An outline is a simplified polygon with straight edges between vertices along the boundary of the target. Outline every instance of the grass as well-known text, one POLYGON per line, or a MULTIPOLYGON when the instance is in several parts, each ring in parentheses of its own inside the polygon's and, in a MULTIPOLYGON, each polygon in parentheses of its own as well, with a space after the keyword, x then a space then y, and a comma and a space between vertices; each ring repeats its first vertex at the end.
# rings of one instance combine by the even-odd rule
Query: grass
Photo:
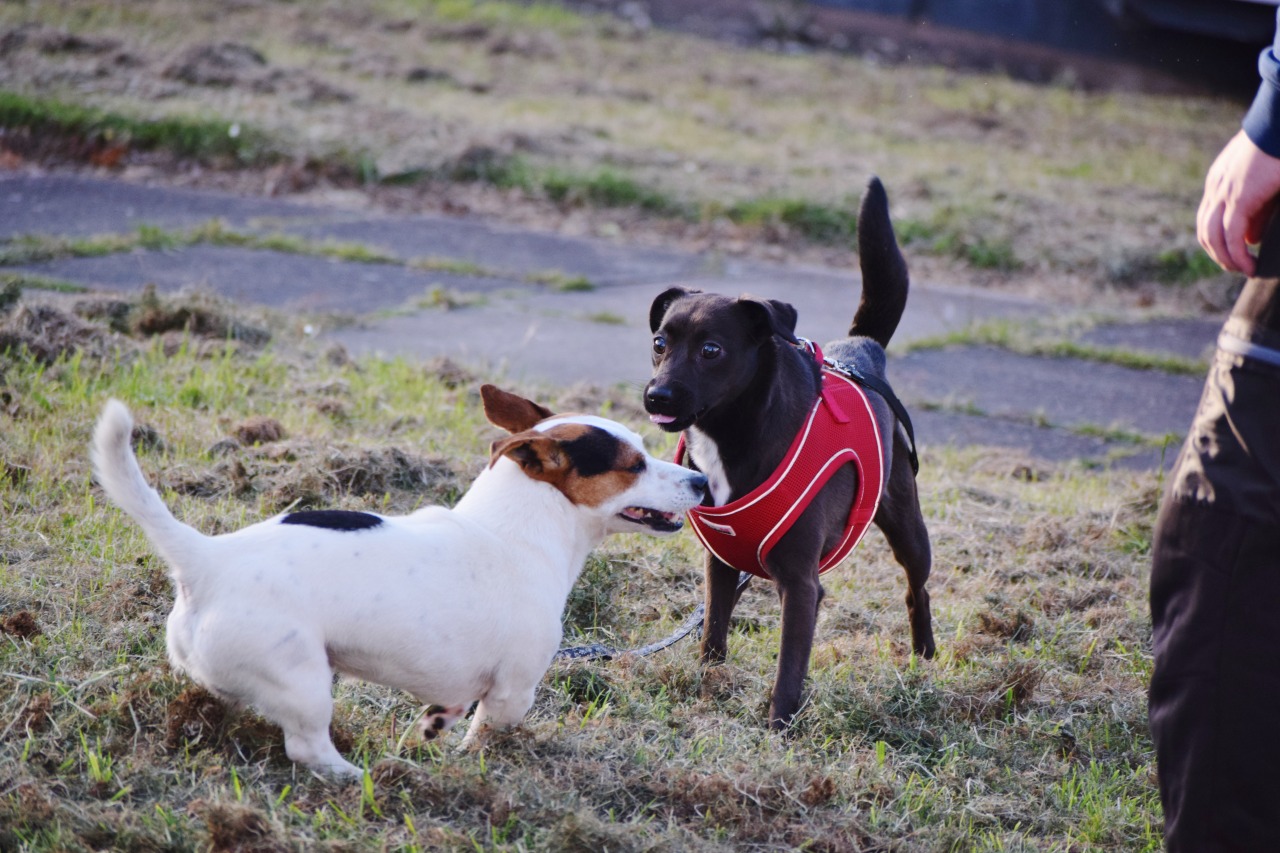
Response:
POLYGON ((37 136, 69 136, 79 138, 101 152, 114 148, 134 148, 144 151, 161 150, 209 164, 223 159, 237 166, 270 165, 282 156, 264 134, 233 121, 196 119, 185 117, 142 118, 53 99, 0 90, 0 127, 37 136))
MULTIPOLYGON (((362 784, 335 785, 300 771, 284 758, 279 730, 251 714, 231 715, 167 667, 162 624, 172 597, 163 566, 135 527, 90 484, 86 449, 91 427, 108 395, 126 399, 142 426, 141 465, 179 516, 206 532, 228 531, 293 505, 401 512, 458 498, 497 433, 480 417, 475 385, 405 360, 336 363, 279 317, 252 317, 275 334, 265 345, 189 332, 178 340, 119 335, 103 327, 52 358, 9 345, 0 355, 0 511, 5 519, 0 568, 0 848, 30 851, 97 849, 698 850, 1159 850, 1161 820, 1144 709, 1150 658, 1146 593, 1147 553, 1160 485, 1157 475, 1042 466, 1034 478, 1006 452, 923 447, 921 494, 936 557, 932 589, 940 655, 930 663, 910 655, 900 570, 875 532, 845 565, 828 575, 804 710, 790 736, 771 734, 763 724, 779 635, 777 598, 756 584, 736 610, 727 664, 704 670, 689 642, 649 658, 554 666, 524 725, 467 754, 408 737, 417 709, 399 693, 355 682, 338 684, 335 733, 345 754, 371 770, 362 784), (286 438, 258 444, 226 442, 250 416, 276 420, 286 438)), ((699 599, 701 549, 684 533, 668 539, 614 537, 592 556, 566 610, 566 635, 632 646, 666 635, 699 599)), ((671 437, 654 434, 615 391, 522 389, 550 407, 604 412, 650 434, 656 452, 670 453, 671 437)), ((250 322, 231 311, 222 328, 250 322)))
POLYGON ((954 346, 994 346, 1024 355, 1074 359, 1114 365, 1131 369, 1157 371, 1176 375, 1203 376, 1209 366, 1202 360, 1169 354, 1091 345, 1074 340, 1048 324, 992 320, 975 324, 968 328, 937 336, 915 340, 903 347, 903 351, 938 349, 954 346))
POLYGON ((571 276, 557 270, 546 271, 527 274, 524 279, 531 282, 545 285, 554 291, 567 293, 576 292, 592 292, 598 287, 585 276, 571 276))
MULTIPOLYGON (((606 15, 579 15, 553 4, 326 0, 245 4, 222 16, 183 0, 162 0, 126 9, 98 0, 70 6, 55 0, 0 6, 0 30, 28 24, 119 45, 96 53, 40 44, 39 33, 16 45, 0 113, 7 145, 40 161, 40 139, 69 138, 60 155, 109 169, 156 162, 149 151, 258 171, 245 186, 339 185, 412 199, 415 204, 557 223, 585 208, 606 207, 624 232, 709 238, 711 251, 743 251, 742 244, 849 253, 854 197, 873 172, 886 181, 898 220, 916 255, 931 254, 978 282, 1062 273, 1105 285, 1180 287, 1186 281, 1220 277, 1197 249, 1188 218, 1199 198, 1205 169, 1242 107, 1224 99, 1087 91, 933 67, 891 66, 836 52, 784 55, 740 49, 652 29, 639 30, 606 15), (194 84, 173 75, 173 57, 218 41, 250 46, 267 61, 224 86, 194 84)), ((160 160, 158 167, 186 175, 189 167, 160 160)))
POLYGON ((1026 265, 1017 255, 1012 238, 999 232, 1007 231, 993 214, 970 205, 958 207, 941 207, 927 219, 907 219, 899 223, 896 230, 903 243, 915 250, 963 261, 978 269, 1012 273, 1021 269, 1026 265))
MULTIPOLYGON (((185 230, 166 229, 142 224, 132 233, 103 235, 81 238, 71 238, 34 234, 19 235, 0 245, 0 266, 27 264, 74 257, 95 257, 144 249, 154 251, 169 251, 196 245, 209 245, 253 249, 330 258, 350 262, 377 264, 405 264, 401 259, 361 244, 337 241, 315 241, 281 233, 259 234, 229 228, 218 219, 185 230)), ((447 266, 429 259, 406 262, 418 268, 434 269, 447 266)), ((468 274, 483 274, 473 267, 453 263, 454 270, 466 269, 468 274)))
POLYGON ((1154 280, 1165 284, 1185 286, 1218 274, 1219 269, 1209 256, 1199 247, 1179 247, 1142 254, 1127 256, 1112 264, 1110 271, 1111 277, 1118 282, 1131 283, 1147 280, 1154 280))
POLYGON ((6 309, 12 302, 16 302, 18 295, 25 289, 41 290, 54 292, 71 293, 85 292, 86 288, 82 284, 52 277, 23 273, 2 273, 0 277, 0 312, 6 309))
POLYGON ((614 168, 599 167, 584 171, 557 166, 537 166, 521 157, 491 159, 452 168, 448 176, 456 180, 485 182, 501 189, 518 189, 529 194, 544 197, 559 204, 571 206, 588 205, 607 208, 634 208, 654 214, 687 218, 692 215, 690 209, 670 195, 654 187, 647 186, 614 168))
MULTIPOLYGON (((731 221, 746 225, 775 227, 782 225, 806 239, 825 244, 851 244, 856 237, 857 209, 856 201, 843 206, 828 205, 800 199, 767 198, 744 201, 730 206, 723 212, 731 221)), ((703 218, 714 218, 717 212, 714 206, 703 210, 703 218)))
MULTIPOLYGON (((111 234, 72 238, 40 234, 22 234, 0 242, 0 267, 32 264, 67 258, 99 257, 142 249, 154 251, 170 251, 197 245, 220 246, 326 258, 345 262, 404 266, 411 269, 470 277, 509 278, 546 286, 561 292, 591 291, 596 286, 584 276, 569 276, 557 270, 535 271, 520 273, 492 268, 463 259, 434 257, 416 257, 405 259, 364 243, 330 240, 314 240, 279 232, 261 233, 233 229, 220 220, 214 219, 185 230, 166 229, 150 225, 139 225, 133 233, 111 234)), ((0 275, 0 284, 55 290, 83 289, 78 285, 43 276, 11 273, 0 275)))

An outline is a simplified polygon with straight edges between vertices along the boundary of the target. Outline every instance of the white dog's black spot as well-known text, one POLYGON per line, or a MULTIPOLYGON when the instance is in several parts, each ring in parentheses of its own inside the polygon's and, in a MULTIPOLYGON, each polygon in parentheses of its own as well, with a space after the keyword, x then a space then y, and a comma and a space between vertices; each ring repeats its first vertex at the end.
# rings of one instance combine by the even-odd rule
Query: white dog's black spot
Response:
POLYGON ((591 477, 617 469, 622 443, 614 436, 602 429, 592 427, 578 437, 564 442, 562 446, 580 477, 591 477))
POLYGON ((281 520, 281 524, 301 525, 339 531, 356 531, 372 529, 381 525, 384 521, 379 517, 365 512, 336 510, 319 510, 315 511, 301 511, 288 514, 281 520))

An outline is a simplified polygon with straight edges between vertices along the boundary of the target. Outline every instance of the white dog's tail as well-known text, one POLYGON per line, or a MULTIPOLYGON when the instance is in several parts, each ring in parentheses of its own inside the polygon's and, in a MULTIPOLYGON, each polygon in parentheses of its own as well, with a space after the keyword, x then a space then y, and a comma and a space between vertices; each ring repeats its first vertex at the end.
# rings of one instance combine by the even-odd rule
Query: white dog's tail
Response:
POLYGON ((107 404, 94 432, 91 454, 96 479, 110 498, 139 524, 148 538, 176 570, 178 565, 177 557, 190 552, 185 546, 194 539, 205 539, 204 535, 176 519, 154 489, 147 482, 133 452, 131 443, 133 420, 127 406, 112 398, 107 404))

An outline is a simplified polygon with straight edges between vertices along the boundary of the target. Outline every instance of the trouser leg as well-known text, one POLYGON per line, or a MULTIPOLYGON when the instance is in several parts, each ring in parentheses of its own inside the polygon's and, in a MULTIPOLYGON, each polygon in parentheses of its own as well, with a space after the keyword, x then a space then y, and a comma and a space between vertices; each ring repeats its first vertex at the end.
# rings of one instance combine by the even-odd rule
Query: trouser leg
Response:
POLYGON ((1280 848, 1280 649, 1280 369, 1220 353, 1213 364, 1190 434, 1173 470, 1154 536, 1151 594, 1154 664, 1149 710, 1170 851, 1260 851, 1280 848))

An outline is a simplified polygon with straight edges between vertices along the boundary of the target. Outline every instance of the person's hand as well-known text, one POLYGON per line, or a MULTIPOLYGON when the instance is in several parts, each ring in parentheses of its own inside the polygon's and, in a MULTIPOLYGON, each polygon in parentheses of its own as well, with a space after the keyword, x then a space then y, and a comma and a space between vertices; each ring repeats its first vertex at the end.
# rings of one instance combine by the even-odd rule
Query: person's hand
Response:
POLYGON ((1257 262, 1248 247, 1259 243, 1280 189, 1280 160, 1261 151, 1241 130, 1222 150, 1207 173, 1204 194, 1197 215, 1197 235, 1200 243, 1213 260, 1226 270, 1253 275, 1257 262))

